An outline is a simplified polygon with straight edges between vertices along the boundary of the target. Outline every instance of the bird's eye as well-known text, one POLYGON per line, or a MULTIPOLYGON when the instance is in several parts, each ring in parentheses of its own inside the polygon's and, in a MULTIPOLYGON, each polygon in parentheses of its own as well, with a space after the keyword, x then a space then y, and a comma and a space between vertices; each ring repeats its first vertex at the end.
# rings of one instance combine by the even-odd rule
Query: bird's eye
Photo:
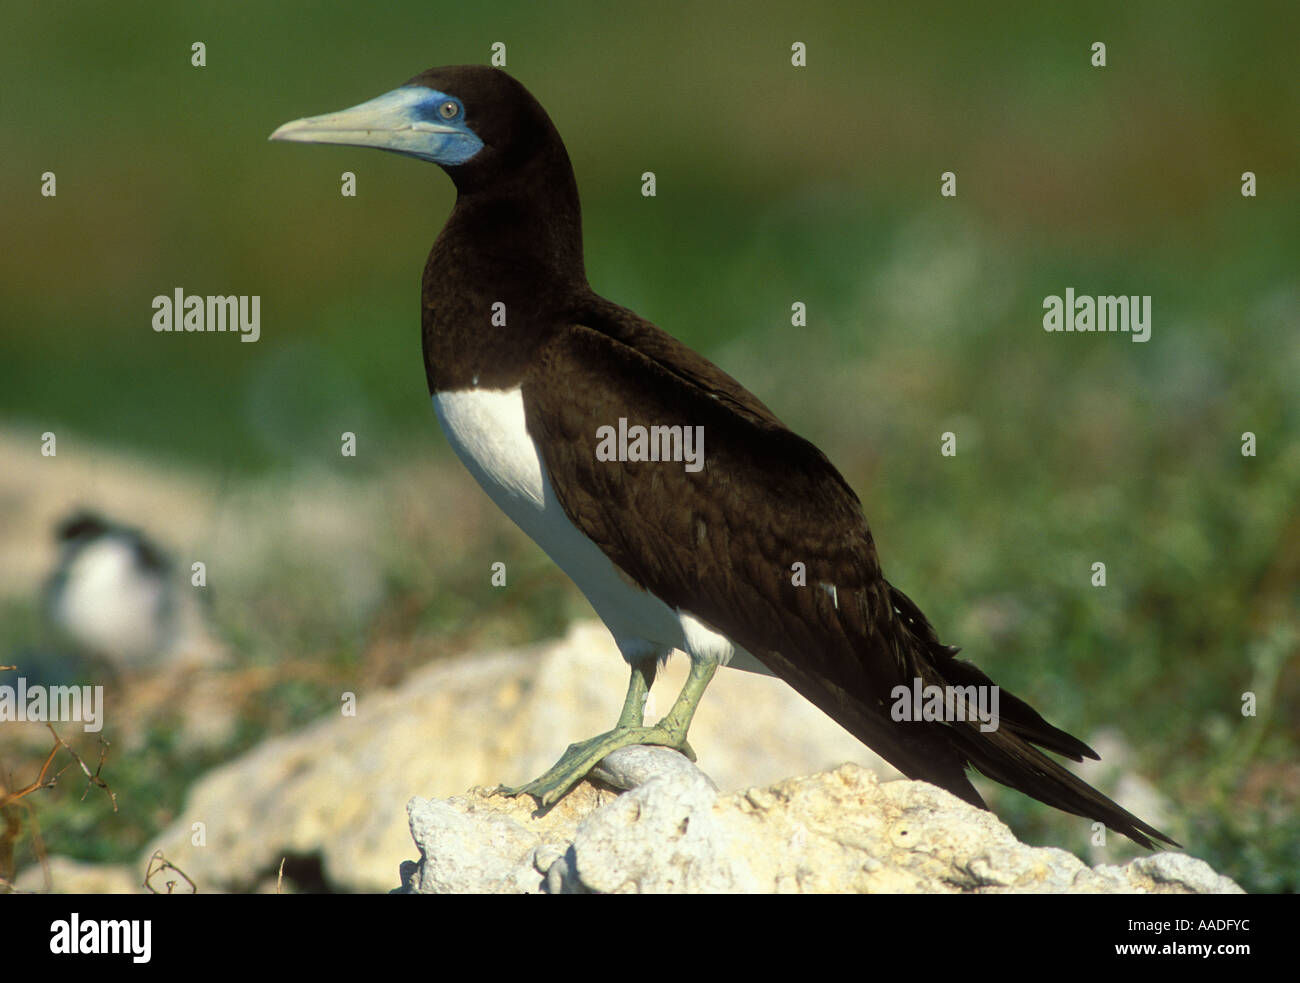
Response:
POLYGON ((461 108, 453 101, 449 100, 439 105, 439 112, 442 118, 450 120, 458 116, 461 108))

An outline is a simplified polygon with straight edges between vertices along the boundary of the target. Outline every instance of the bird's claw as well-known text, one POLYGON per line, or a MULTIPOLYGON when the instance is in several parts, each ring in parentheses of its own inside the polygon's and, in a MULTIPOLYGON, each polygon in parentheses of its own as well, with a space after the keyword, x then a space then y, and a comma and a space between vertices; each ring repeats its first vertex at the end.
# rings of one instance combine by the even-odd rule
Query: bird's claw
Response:
POLYGON ((540 809, 547 809, 561 799, 610 753, 623 747, 639 744, 670 747, 685 755, 692 763, 698 759, 686 739, 659 727, 636 727, 613 731, 570 745, 557 763, 543 775, 519 787, 498 786, 489 795, 511 797, 528 794, 534 797, 540 809))

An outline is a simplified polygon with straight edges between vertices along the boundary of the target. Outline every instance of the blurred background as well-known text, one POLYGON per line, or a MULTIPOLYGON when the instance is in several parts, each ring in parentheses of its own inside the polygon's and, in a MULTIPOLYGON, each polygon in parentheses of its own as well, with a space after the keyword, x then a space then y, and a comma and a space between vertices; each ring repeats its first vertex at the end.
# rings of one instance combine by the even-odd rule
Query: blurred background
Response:
MULTIPOLYGON (((1073 14, 1047 4, 802 5, 762 0, 743 4, 391 3, 383 6, 3 4, 0 199, 7 246, 0 273, 0 662, 35 680, 107 682, 110 800, 73 780, 11 802, 0 817, 0 877, 53 853, 90 861, 129 861, 176 816, 198 776, 267 739, 337 712, 339 693, 397 685, 415 669, 466 651, 552 639, 592 612, 573 586, 475 487, 439 435, 425 386, 419 343, 419 274, 455 193, 437 167, 374 151, 267 144, 280 122, 355 105, 434 65, 488 61, 494 41, 563 133, 583 197, 589 279, 598 292, 643 314, 728 370, 834 461, 861 496, 888 575, 989 675, 1124 765, 1103 787, 1142 781, 1159 800, 1160 826, 1249 891, 1293 891, 1300 882, 1300 671, 1300 168, 1294 4, 1090 4, 1073 14), (96 529, 120 545, 123 568, 164 584, 140 603, 163 624, 152 663, 96 643, 56 614, 77 556, 96 529), (1043 332, 1043 297, 1077 293, 1152 295, 1152 340, 1043 332), (152 332, 153 296, 186 293, 261 295, 261 340, 152 332), (942 172, 956 172, 958 197, 939 196, 942 172), (357 174, 358 197, 339 195, 341 172, 357 174), (939 456, 942 432, 958 434, 957 457, 939 456), (357 457, 339 455, 341 432, 357 433, 357 457), (505 591, 488 581, 494 561, 511 571, 505 591), (1241 172, 1257 174, 1258 197, 1241 196, 1241 172), (807 327, 790 326, 792 302, 807 304, 807 327), (807 68, 790 66, 793 42, 807 44, 807 68), (57 174, 57 197, 39 194, 44 171, 57 174), (1094 41, 1106 43, 1107 67, 1089 64, 1094 41), (645 170, 657 174, 657 197, 640 195, 645 170), (207 587, 191 587, 193 562, 206 563, 207 587), (1107 587, 1090 585, 1095 561, 1107 564, 1107 587), (206 44, 206 68, 190 65, 193 42, 206 44), (40 454, 45 432, 57 434, 57 457, 40 454), (1245 431, 1256 434, 1257 456, 1240 453, 1245 431), (67 522, 81 508, 103 526, 67 522)), ((1086 849, 1083 825, 986 782, 990 802, 1026 842, 1086 849)), ((47 732, 0 723, 0 782, 11 794, 34 780, 52 745, 47 732)), ((92 735, 62 734, 93 770, 100 750, 92 735)), ((615 685, 602 709, 612 721, 622 693, 615 685)))

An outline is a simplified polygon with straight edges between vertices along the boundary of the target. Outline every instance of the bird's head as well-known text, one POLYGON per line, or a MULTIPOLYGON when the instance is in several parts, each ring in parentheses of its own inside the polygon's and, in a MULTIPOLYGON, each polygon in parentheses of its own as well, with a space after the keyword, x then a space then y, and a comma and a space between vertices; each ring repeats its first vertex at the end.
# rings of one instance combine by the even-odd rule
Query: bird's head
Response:
POLYGON ((500 69, 478 66, 454 66, 427 70, 390 92, 345 110, 291 121, 277 128, 269 139, 282 141, 337 144, 382 149, 434 162, 446 169, 458 186, 491 178, 504 169, 518 168, 545 148, 554 128, 543 109, 521 84, 500 69))

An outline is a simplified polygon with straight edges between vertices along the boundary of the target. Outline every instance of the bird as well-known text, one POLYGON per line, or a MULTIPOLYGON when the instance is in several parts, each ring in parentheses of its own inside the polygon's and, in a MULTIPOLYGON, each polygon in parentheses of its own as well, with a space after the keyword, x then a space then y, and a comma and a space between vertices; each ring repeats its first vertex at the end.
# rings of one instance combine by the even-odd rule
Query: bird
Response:
POLYGON ((886 580, 860 499, 820 449, 788 428, 772 410, 733 377, 650 321, 594 292, 586 276, 579 190, 565 144, 547 112, 523 84, 499 67, 464 65, 429 69, 383 95, 341 111, 293 120, 274 129, 270 140, 374 148, 438 164, 456 187, 455 205, 429 253, 422 277, 421 331, 424 369, 435 412, 450 446, 492 501, 570 576, 609 630, 631 674, 623 706, 613 730, 569 746, 554 766, 533 782, 496 790, 552 807, 609 753, 634 743, 670 747, 697 759, 686 737, 696 708, 718 667, 728 666, 777 676, 910 778, 929 782, 980 808, 988 808, 969 778, 971 770, 1071 814, 1102 823, 1144 847, 1175 842, 1080 779, 1046 752, 1076 761, 1099 756, 1085 743, 1054 726, 946 644, 911 598, 886 580), (668 712, 654 725, 645 722, 645 700, 660 665, 676 650, 690 658, 687 679, 668 712), (926 713, 899 720, 900 693, 919 686, 958 692, 943 720, 926 713), (974 693, 1000 692, 1000 712, 993 728, 973 720, 974 693))
POLYGON ((178 598, 174 579, 175 565, 165 552, 140 530, 117 523, 90 509, 77 509, 59 522, 54 535, 60 550, 58 565, 45 586, 45 607, 50 620, 82 650, 120 669, 141 668, 159 660, 176 639, 178 598))
POLYGON ((213 669, 228 662, 229 653, 210 629, 211 597, 208 590, 189 590, 174 557, 145 529, 125 524, 90 507, 78 507, 60 518, 53 531, 59 558, 43 586, 44 615, 59 638, 59 648, 41 659, 57 670, 69 655, 73 663, 109 669, 119 676, 185 674, 196 669, 213 669))

